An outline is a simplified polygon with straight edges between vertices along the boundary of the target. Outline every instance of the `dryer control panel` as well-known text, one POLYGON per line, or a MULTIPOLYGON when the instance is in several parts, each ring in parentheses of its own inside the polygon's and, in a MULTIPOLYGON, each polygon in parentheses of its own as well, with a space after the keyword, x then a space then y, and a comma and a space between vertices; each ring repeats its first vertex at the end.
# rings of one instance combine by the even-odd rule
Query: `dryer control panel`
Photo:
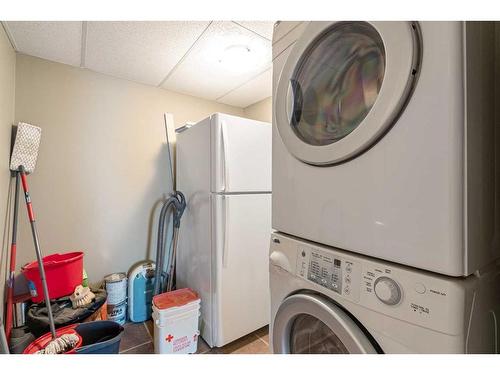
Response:
POLYGON ((328 252, 307 246, 301 246, 297 254, 296 274, 300 277, 308 280, 331 290, 351 300, 356 301, 359 299, 359 288, 361 268, 358 263, 346 258, 332 252, 328 252))

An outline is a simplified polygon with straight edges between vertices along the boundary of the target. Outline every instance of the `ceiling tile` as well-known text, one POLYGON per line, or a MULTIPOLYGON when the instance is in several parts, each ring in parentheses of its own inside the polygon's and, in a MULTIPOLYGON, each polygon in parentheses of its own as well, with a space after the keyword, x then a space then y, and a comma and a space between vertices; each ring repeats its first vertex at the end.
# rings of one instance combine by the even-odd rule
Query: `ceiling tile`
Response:
POLYGON ((18 51, 25 54, 76 66, 80 66, 81 60, 81 50, 82 22, 69 22, 61 21, 53 22, 9 21, 5 23, 16 46, 18 51))
POLYGON ((237 23, 270 40, 272 40, 273 32, 274 21, 234 21, 237 23))
POLYGON ((263 73, 252 79, 246 83, 220 98, 216 101, 226 104, 245 108, 272 95, 272 69, 270 68, 263 73))
POLYGON ((220 21, 211 24, 186 57, 175 69, 162 86, 167 89, 205 98, 215 100, 231 90, 241 85, 253 77, 267 69, 271 66, 271 42, 249 30, 229 21, 220 21), (244 46, 248 47, 250 55, 246 58, 235 62, 228 59, 227 48, 236 46, 240 47, 244 46))
POLYGON ((156 22, 88 22, 85 66, 93 70, 118 77, 153 85, 159 85, 171 70, 179 61, 208 26, 209 22, 182 21, 156 22))

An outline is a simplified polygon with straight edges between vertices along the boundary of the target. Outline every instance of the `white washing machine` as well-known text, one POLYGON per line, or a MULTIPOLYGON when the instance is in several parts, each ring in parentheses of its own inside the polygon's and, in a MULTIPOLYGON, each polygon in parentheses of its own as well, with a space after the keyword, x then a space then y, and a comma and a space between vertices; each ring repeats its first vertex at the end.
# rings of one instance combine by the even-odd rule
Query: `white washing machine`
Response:
POLYGON ((495 46, 500 44, 500 37, 495 38, 495 22, 284 22, 276 24, 273 45, 273 228, 278 231, 343 249, 451 276, 468 276, 500 256, 500 133, 495 121, 495 70, 500 71, 498 51, 495 60, 495 46))
POLYGON ((274 233, 271 240, 270 265, 271 306, 272 310, 270 331, 271 347, 275 353, 486 353, 499 353, 500 285, 500 267, 493 265, 482 274, 461 278, 450 277, 378 260, 274 233))

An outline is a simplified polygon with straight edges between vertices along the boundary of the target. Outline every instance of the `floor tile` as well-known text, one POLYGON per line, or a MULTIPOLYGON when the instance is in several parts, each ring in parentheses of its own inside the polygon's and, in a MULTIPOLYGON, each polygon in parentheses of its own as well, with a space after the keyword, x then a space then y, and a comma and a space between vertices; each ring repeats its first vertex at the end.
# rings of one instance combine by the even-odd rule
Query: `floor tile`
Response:
POLYGON ((120 353, 123 354, 154 354, 154 345, 152 342, 148 342, 143 344, 129 349, 124 352, 120 353))
POLYGON ((145 343, 152 340, 151 339, 145 326, 143 323, 128 323, 124 325, 124 332, 121 339, 120 348, 120 352, 121 352, 145 343))
POLYGON ((146 326, 148 332, 152 340, 154 337, 154 324, 152 320, 148 320, 143 324, 146 326))
POLYGON ((244 346, 243 346, 232 352, 229 354, 268 354, 270 353, 268 344, 267 344, 262 340, 256 336, 257 338, 256 340, 244 346))
MULTIPOLYGON (((198 345, 197 354, 265 354, 270 353, 268 342, 268 327, 266 326, 235 341, 221 348, 210 348, 206 342, 200 336, 198 340, 198 345)), ((150 354, 154 353, 153 325, 153 321, 147 321, 143 323, 128 323, 124 326, 125 330, 121 340, 120 351, 121 354, 150 354)))
POLYGON ((255 332, 256 335, 263 340, 268 344, 269 344, 269 326, 266 326, 256 331, 255 332))
POLYGON ((229 354, 236 351, 245 346, 250 344, 254 341, 259 339, 253 334, 249 334, 220 348, 217 348, 217 350, 213 349, 211 350, 219 354, 229 354))
POLYGON ((209 354, 260 354, 269 353, 268 345, 255 334, 251 333, 221 348, 214 348, 210 350, 209 354))
POLYGON ((200 337, 198 339, 198 345, 196 354, 203 354, 209 352, 211 349, 205 341, 200 337))

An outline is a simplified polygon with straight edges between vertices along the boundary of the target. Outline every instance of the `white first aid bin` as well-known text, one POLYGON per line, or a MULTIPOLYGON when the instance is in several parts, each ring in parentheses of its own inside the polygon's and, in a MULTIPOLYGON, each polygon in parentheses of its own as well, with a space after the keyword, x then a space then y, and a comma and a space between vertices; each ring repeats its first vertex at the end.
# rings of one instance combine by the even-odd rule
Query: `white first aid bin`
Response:
POLYGON ((200 299, 196 292, 188 288, 182 289, 157 295, 153 299, 153 311, 152 315, 154 323, 154 348, 156 354, 188 354, 197 352, 197 346, 199 333, 198 326, 198 322, 200 314, 200 299))

